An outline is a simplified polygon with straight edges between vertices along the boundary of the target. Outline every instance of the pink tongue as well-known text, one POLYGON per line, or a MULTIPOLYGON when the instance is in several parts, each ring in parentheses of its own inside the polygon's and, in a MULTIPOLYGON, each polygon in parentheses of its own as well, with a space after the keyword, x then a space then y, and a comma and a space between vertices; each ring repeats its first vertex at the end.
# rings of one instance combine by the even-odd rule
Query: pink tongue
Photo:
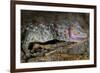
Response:
POLYGON ((80 35, 76 35, 72 33, 71 34, 71 38, 77 40, 82 40, 86 37, 81 37, 80 35))
POLYGON ((80 41, 78 40, 83 40, 87 37, 86 36, 85 37, 83 33, 83 35, 79 34, 75 35, 77 34, 74 34, 74 33, 71 29, 70 27, 67 31, 66 29, 66 32, 69 36, 70 39, 74 41, 75 40, 80 41))

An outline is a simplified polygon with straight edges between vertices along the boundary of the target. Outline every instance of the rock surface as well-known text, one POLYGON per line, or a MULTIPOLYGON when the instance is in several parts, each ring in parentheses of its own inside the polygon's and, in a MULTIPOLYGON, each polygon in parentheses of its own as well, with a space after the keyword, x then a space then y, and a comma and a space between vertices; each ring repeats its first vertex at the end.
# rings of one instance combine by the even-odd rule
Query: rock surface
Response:
MULTIPOLYGON (((21 53, 21 57, 22 61, 28 57, 30 57, 29 61, 30 60, 32 61, 31 57, 30 56, 30 51, 28 50, 28 46, 30 42, 44 42, 55 39, 67 41, 65 42, 69 42, 69 35, 67 35, 65 34, 65 30, 67 30, 70 25, 75 25, 73 24, 77 22, 77 26, 74 27, 76 31, 79 30, 77 31, 81 30, 79 31, 86 33, 89 37, 89 14, 87 13, 70 13, 58 12, 54 12, 38 11, 32 11, 22 10, 21 13, 21 22, 22 20, 21 25, 21 48, 24 50, 25 54, 22 52, 21 53), (82 29, 75 28, 79 26, 82 29), (26 56, 26 58, 22 58, 24 57, 26 56)), ((85 43, 80 45, 74 46, 76 47, 71 48, 71 50, 66 50, 67 54, 80 54, 84 53, 84 49, 88 49, 89 47, 89 42, 87 41, 86 45, 85 43)), ((63 47, 62 46, 60 51, 64 51, 61 49, 65 47, 63 47)), ((35 53, 33 54, 37 54, 39 53, 35 53)), ((90 50, 86 51, 89 52, 89 51, 90 50)), ((35 59, 34 57, 34 59, 33 62, 35 59)), ((59 59, 54 59, 57 60, 59 59)), ((45 51, 47 51, 46 49, 45 51)), ((61 60, 63 60, 62 58, 61 60)))

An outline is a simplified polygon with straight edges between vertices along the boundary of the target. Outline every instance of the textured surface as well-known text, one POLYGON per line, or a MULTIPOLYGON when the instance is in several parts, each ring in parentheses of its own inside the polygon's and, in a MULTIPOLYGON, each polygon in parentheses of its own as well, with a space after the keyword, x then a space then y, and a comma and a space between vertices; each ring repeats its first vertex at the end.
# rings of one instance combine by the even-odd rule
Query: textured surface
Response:
MULTIPOLYGON (((27 62, 50 61, 55 61, 70 60, 85 59, 89 59, 89 41, 88 43, 89 37, 89 14, 87 13, 72 13, 56 12, 36 11, 32 11, 22 10, 21 13, 21 51, 22 49, 21 56, 21 62, 27 62), (38 44, 38 46, 36 50, 34 51, 29 50, 28 47, 31 41, 32 42, 45 42, 51 40, 53 40, 56 39, 60 41, 64 41, 67 43, 58 43, 58 46, 57 44, 48 44, 48 43, 44 46, 45 45, 38 44), (39 59, 43 58, 42 59, 42 60, 39 59), (85 39, 85 43, 84 41, 85 39), (73 43, 74 41, 74 45, 73 43), (53 46, 55 45, 55 47, 53 46), (49 51, 48 49, 49 47, 49 51)), ((32 48, 34 49, 34 45, 32 48)))

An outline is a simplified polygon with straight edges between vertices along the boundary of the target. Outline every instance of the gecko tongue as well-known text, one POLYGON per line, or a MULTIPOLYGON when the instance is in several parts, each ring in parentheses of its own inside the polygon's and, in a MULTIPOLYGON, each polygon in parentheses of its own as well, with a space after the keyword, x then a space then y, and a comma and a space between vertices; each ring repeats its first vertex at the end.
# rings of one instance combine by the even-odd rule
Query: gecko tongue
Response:
POLYGON ((69 35, 69 39, 72 41, 81 41, 87 38, 87 35, 82 29, 79 25, 75 24, 75 25, 72 26, 74 27, 68 27, 71 28, 67 30, 69 35))
MULTIPOLYGON (((77 34, 76 34, 73 32, 71 32, 71 38, 78 40, 81 40, 87 37, 86 33, 80 32, 77 34)), ((78 32, 78 31, 77 30, 77 32, 78 32)))

